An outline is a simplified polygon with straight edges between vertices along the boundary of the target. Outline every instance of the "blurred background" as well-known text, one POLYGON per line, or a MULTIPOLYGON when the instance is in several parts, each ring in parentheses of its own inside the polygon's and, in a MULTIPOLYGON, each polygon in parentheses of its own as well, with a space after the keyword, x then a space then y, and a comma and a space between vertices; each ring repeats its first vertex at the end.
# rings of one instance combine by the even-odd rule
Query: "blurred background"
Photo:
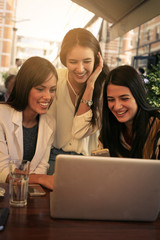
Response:
POLYGON ((79 27, 85 28, 93 33, 100 43, 104 59, 111 69, 119 65, 129 64, 137 68, 142 67, 146 71, 152 64, 156 65, 160 54, 160 1, 158 0, 95 0, 7 0, 0 0, 0 83, 4 81, 6 75, 15 73, 26 59, 35 55, 44 57, 51 61, 57 68, 62 67, 59 58, 59 51, 62 39, 68 30, 79 27))

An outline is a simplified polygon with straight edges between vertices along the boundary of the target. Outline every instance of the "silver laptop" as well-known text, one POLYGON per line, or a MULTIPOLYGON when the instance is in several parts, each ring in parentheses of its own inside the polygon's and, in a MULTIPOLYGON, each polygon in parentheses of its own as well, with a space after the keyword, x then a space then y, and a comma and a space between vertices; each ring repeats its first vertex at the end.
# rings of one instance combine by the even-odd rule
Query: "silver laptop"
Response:
POLYGON ((133 159, 108 157, 69 155, 58 155, 56 159, 54 186, 54 190, 50 194, 50 215, 54 218, 97 220, 137 221, 154 221, 157 219, 160 207, 160 161, 156 160, 151 160, 133 159))

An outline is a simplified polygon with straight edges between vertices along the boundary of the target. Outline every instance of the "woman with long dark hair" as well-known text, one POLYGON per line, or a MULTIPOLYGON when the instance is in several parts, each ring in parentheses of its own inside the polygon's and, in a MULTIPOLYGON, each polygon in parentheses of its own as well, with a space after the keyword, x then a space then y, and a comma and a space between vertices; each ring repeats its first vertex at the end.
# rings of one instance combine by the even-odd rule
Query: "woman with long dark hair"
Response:
POLYGON ((153 159, 160 159, 160 116, 159 109, 152 107, 148 102, 146 96, 146 92, 141 78, 138 73, 133 67, 126 65, 120 66, 110 71, 104 86, 103 97, 102 126, 100 136, 100 148, 108 148, 111 156, 138 158, 153 159))

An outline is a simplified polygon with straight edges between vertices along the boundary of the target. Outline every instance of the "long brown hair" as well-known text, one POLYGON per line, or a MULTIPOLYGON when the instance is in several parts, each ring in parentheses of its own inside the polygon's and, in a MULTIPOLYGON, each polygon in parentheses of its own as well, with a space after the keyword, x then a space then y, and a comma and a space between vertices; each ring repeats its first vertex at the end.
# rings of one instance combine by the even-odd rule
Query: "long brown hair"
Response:
MULTIPOLYGON (((95 60, 94 67, 93 71, 94 71, 99 61, 97 55, 99 51, 102 54, 99 42, 91 32, 83 28, 76 28, 71 30, 65 35, 65 36, 62 42, 60 54, 60 59, 63 65, 66 66, 66 58, 68 53, 74 46, 79 45, 83 47, 87 47, 93 50, 95 60)), ((102 71, 96 80, 93 95, 93 104, 91 107, 93 114, 93 118, 92 116, 91 122, 94 126, 97 122, 99 117, 99 114, 101 111, 100 101, 102 89, 103 89, 103 84, 109 72, 109 68, 108 68, 107 64, 104 63, 102 71)), ((77 104, 75 111, 75 114, 78 109, 83 93, 82 93, 77 104)))

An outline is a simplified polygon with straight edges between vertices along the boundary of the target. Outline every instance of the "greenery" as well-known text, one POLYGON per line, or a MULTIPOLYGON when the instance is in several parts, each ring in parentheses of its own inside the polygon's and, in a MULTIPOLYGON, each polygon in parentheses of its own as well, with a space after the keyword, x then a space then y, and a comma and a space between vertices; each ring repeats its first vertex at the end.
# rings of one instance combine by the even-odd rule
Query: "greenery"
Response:
POLYGON ((152 65, 152 69, 150 70, 148 70, 147 75, 147 79, 150 81, 146 84, 147 92, 147 97, 149 102, 152 106, 159 107, 160 109, 160 57, 159 57, 157 65, 152 65))
POLYGON ((5 83, 5 81, 8 75, 8 72, 2 72, 2 78, 5 83))

